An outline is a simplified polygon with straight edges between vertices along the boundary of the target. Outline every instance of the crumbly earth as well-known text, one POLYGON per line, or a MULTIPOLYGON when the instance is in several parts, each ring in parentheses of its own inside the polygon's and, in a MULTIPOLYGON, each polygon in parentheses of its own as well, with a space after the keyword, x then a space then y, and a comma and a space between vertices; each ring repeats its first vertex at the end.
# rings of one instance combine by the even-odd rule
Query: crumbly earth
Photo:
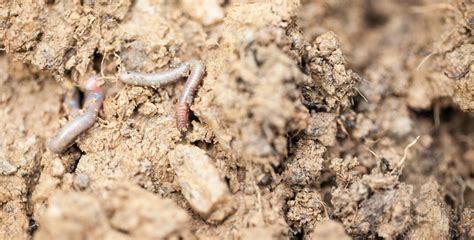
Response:
POLYGON ((357 1, 347 0, 273 0, 269 1, 215 0, 178 1, 152 0, 37 0, 16 1, 0 0, 0 239, 380 239, 473 239, 474 232, 474 2, 462 0, 357 1), (191 59, 198 59, 206 65, 206 74, 192 106, 191 129, 183 138, 175 126, 175 102, 185 83, 181 82, 160 88, 129 86, 115 80, 117 72, 129 70, 147 72, 159 71, 191 59), (56 155, 46 148, 47 141, 71 118, 64 98, 74 85, 78 86, 93 73, 101 73, 108 93, 95 125, 82 135, 64 154, 56 155))

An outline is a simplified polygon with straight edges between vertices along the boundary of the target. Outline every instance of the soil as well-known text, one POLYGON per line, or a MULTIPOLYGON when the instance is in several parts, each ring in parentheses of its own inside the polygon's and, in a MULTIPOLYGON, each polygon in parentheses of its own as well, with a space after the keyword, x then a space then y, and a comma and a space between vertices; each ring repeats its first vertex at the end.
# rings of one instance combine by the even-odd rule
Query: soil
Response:
POLYGON ((155 0, 30 0, 18 1, 0 0, 0 239, 359 239, 474 239, 474 3, 469 0, 383 0, 276 0, 268 1, 218 0, 177 1, 155 0), (116 81, 118 71, 156 72, 196 58, 206 65, 206 74, 192 106, 191 129, 183 138, 175 126, 175 102, 184 85, 184 81, 159 88, 132 86, 116 81), (53 154, 45 145, 71 117, 64 99, 73 86, 79 86, 93 73, 100 73, 107 88, 106 98, 96 123, 63 154, 53 154))

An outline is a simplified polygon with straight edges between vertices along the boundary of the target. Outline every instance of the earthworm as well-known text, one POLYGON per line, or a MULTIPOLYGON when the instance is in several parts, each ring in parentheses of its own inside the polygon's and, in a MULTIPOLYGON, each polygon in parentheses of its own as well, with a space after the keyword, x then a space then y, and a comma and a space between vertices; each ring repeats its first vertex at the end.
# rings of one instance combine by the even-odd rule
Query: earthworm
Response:
POLYGON ((194 60, 187 62, 191 69, 191 72, 187 80, 183 90, 178 100, 176 107, 177 129, 183 134, 187 132, 189 125, 189 115, 190 107, 193 102, 195 95, 196 91, 200 84, 204 73, 204 66, 201 62, 194 60))
POLYGON ((144 86, 152 86, 157 87, 177 81, 180 78, 189 75, 183 90, 178 100, 176 107, 176 121, 178 130, 184 135, 187 131, 189 126, 189 116, 190 106, 193 102, 197 88, 198 88, 201 82, 205 67, 202 63, 196 60, 181 63, 177 68, 158 73, 153 73, 147 74, 127 71, 119 74, 118 79, 128 84, 144 86))
POLYGON ((181 77, 187 74, 189 67, 187 63, 183 63, 176 68, 161 72, 157 73, 145 73, 133 72, 129 71, 120 73, 118 77, 122 82, 133 85, 148 86, 159 87, 163 85, 177 81, 181 77))
MULTIPOLYGON (((74 119, 69 122, 61 128, 57 135, 48 143, 48 148, 53 152, 57 153, 61 153, 65 151, 75 140, 80 134, 91 127, 95 122, 99 109, 100 109, 104 99, 105 91, 102 87, 98 86, 99 75, 94 75, 87 80, 85 84, 85 100, 83 105, 82 114, 77 114, 74 119)), ((74 108, 74 103, 72 105, 74 108)))

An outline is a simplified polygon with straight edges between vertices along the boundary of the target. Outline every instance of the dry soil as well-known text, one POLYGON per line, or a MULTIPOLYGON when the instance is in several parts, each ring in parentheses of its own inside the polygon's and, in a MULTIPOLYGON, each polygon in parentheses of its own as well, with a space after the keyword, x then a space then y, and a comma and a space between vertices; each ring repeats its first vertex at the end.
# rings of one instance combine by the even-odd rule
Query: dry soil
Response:
POLYGON ((217 0, 170 1, 159 0, 0 0, 0 239, 363 239, 474 239, 474 2, 470 0, 273 0, 269 1, 217 0), (117 73, 126 70, 153 72, 169 68, 189 59, 198 59, 206 65, 206 74, 193 105, 191 130, 183 138, 175 126, 174 106, 185 80, 160 88, 130 86, 117 81, 117 73), (108 92, 97 122, 63 154, 54 154, 46 148, 47 141, 71 118, 64 97, 93 73, 100 73, 108 92))

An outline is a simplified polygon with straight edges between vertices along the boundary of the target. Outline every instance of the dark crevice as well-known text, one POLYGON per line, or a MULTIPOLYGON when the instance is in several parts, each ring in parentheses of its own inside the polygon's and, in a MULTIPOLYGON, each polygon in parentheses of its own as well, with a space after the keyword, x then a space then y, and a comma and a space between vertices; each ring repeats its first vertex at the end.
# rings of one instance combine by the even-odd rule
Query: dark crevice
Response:
POLYGON ((230 0, 223 0, 221 4, 222 7, 224 8, 230 5, 230 0))
POLYGON ((67 168, 67 171, 70 173, 74 173, 76 170, 78 165, 81 158, 84 154, 84 152, 82 152, 80 148, 75 145, 70 149, 72 149, 77 152, 79 152, 78 157, 73 159, 73 163, 67 168))
POLYGON ((364 18, 366 26, 370 28, 375 28, 383 26, 388 20, 388 17, 376 11, 375 7, 374 9, 374 4, 375 0, 366 0, 365 3, 365 10, 366 8, 365 14, 365 18, 364 18))
POLYGON ((274 166, 272 165, 275 172, 277 174, 281 175, 286 168, 286 164, 282 162, 283 163, 281 163, 278 165, 274 166))
POLYGON ((192 144, 193 145, 201 149, 206 151, 207 152, 211 151, 214 147, 215 146, 211 143, 205 142, 206 141, 196 140, 198 141, 193 141, 192 144))
POLYGON ((93 7, 95 3, 95 0, 81 0, 80 2, 81 6, 87 5, 91 7, 93 7))
POLYGON ((450 218, 449 227, 449 235, 450 239, 462 239, 459 232, 457 227, 460 223, 459 218, 460 220, 459 216, 455 215, 454 215, 450 218))
POLYGON ((101 71, 101 64, 103 59, 103 55, 97 52, 97 49, 95 53, 94 52, 93 60, 93 64, 92 64, 94 71, 99 72, 101 71))
POLYGON ((191 132, 193 130, 193 126, 192 122, 195 121, 199 123, 200 125, 201 123, 199 119, 194 113, 193 111, 189 111, 189 128, 188 132, 191 132))
POLYGON ((293 240, 302 240, 304 239, 304 235, 303 230, 299 230, 297 231, 291 228, 289 230, 290 239, 293 240))
MULTIPOLYGON (((71 58, 75 56, 77 51, 75 50, 77 49, 70 47, 72 48, 67 49, 63 57, 63 61, 64 63, 68 62, 71 58)), ((74 45, 77 43, 73 43, 70 45, 74 45)))
POLYGON ((38 226, 36 222, 32 217, 33 216, 29 216, 28 226, 27 231, 30 236, 32 236, 36 230, 37 230, 38 226))
POLYGON ((41 159, 42 159, 39 153, 34 159, 34 164, 32 168, 32 171, 27 174, 23 176, 26 184, 26 191, 27 191, 26 195, 27 199, 26 204, 26 215, 28 219, 28 225, 27 232, 31 239, 37 228, 36 221, 33 217, 34 207, 32 201, 32 195, 35 189, 38 184, 41 174, 42 170, 41 163, 41 159))

